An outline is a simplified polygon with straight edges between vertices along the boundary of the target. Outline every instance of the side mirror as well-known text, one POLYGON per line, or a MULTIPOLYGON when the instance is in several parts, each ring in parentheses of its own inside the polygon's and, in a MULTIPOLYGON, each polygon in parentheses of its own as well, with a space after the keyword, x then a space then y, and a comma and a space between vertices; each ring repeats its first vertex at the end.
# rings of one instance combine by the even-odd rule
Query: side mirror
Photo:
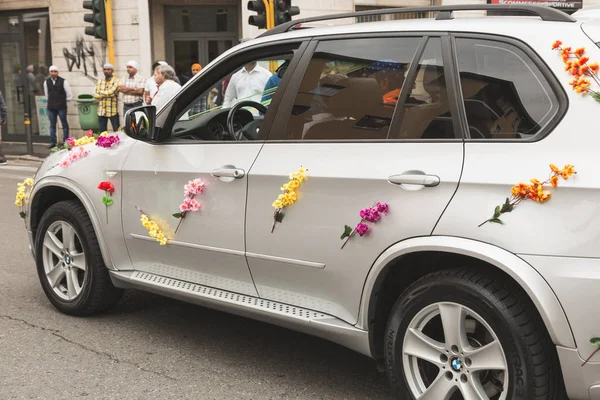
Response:
POLYGON ((149 142, 154 140, 155 133, 156 111, 156 106, 152 105, 144 105, 146 106, 137 107, 130 110, 125 114, 125 121, 124 132, 131 138, 142 141, 149 142))

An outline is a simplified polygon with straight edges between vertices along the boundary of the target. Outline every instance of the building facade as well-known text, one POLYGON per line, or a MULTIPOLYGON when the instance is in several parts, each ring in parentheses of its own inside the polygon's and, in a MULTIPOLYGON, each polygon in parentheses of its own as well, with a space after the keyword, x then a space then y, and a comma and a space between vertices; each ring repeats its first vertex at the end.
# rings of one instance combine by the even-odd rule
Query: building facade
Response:
MULTIPOLYGON (((102 66, 107 60, 106 42, 84 35, 84 28, 91 25, 83 21, 83 15, 90 11, 83 8, 83 0, 0 0, 0 87, 9 108, 9 120, 2 132, 2 141, 24 141, 26 129, 31 128, 33 141, 40 143, 48 142, 48 120, 44 108, 43 83, 50 65, 58 66, 61 76, 70 82, 75 99, 82 94, 91 94, 97 79, 102 76, 102 66), (25 124, 29 115, 31 125, 25 124)), ((152 62, 163 59, 173 66, 182 82, 189 78, 191 64, 197 62, 204 66, 244 38, 255 37, 260 31, 247 23, 250 13, 246 0, 110 0, 113 17, 116 76, 125 76, 125 63, 132 58, 140 63, 140 73, 149 78, 152 62)), ((295 0, 293 4, 301 9, 300 17, 306 17, 386 7, 407 7, 450 4, 499 2, 511 0, 295 0)), ((74 101, 69 104, 68 116, 73 136, 80 136, 77 105, 74 101)), ((584 6, 600 4, 600 0, 584 0, 584 6)), ((374 17, 375 21, 391 17, 374 17)))

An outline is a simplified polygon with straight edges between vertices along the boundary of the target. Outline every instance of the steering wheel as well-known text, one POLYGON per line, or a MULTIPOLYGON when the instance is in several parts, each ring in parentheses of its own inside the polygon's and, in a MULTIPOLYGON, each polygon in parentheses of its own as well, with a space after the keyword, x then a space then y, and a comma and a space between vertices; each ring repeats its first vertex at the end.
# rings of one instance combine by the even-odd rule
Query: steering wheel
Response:
POLYGON ((252 132, 247 129, 243 128, 239 131, 235 133, 234 124, 234 117, 238 110, 244 107, 252 107, 264 114, 267 112, 267 108, 261 104, 257 102, 253 101, 241 101, 234 105, 230 110, 227 116, 227 128, 229 135, 233 138, 238 141, 251 140, 255 140, 256 138, 252 133, 256 133, 257 124, 250 123, 245 126, 250 126, 255 131, 252 132))

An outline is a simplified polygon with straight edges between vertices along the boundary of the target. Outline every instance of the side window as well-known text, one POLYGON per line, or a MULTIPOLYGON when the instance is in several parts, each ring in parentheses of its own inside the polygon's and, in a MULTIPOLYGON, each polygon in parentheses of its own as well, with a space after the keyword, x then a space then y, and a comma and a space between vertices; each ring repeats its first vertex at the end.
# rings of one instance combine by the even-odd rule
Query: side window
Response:
POLYGON ((481 39, 458 38, 456 43, 461 86, 471 139, 531 139, 557 114, 559 107, 558 99, 540 71, 525 53, 511 44, 481 39))
POLYGON ((418 37, 409 38, 378 38, 333 40, 320 42, 305 72, 293 105, 292 112, 283 136, 271 134, 270 140, 363 140, 386 139, 397 102, 411 61, 422 38, 418 37))
POLYGON ((402 139, 456 139, 451 117, 445 75, 442 58, 442 46, 440 38, 429 38, 418 63, 416 76, 414 82, 411 82, 411 91, 403 106, 403 116, 397 138, 402 139))
POLYGON ((253 107, 243 107, 236 112, 233 121, 233 132, 229 132, 227 124, 227 117, 230 109, 239 102, 250 101, 266 107, 269 113, 269 106, 286 70, 294 55, 296 48, 271 56, 254 59, 241 59, 239 64, 234 67, 230 64, 227 68, 223 67, 208 77, 204 78, 205 82, 194 82, 195 86, 209 87, 197 96, 198 90, 191 87, 186 90, 196 90, 193 100, 185 106, 176 118, 171 137, 177 139, 229 141, 246 140, 258 140, 258 133, 265 115, 253 107), (210 84, 207 80, 214 82, 210 84))

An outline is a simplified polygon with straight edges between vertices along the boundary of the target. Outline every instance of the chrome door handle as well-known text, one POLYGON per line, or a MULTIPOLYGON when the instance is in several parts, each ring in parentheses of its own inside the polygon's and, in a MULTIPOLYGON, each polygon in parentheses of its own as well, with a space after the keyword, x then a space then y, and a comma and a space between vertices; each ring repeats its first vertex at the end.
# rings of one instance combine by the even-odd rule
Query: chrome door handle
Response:
POLYGON ((388 182, 397 185, 407 184, 414 185, 419 185, 427 187, 434 187, 440 184, 440 179, 437 175, 417 174, 400 174, 388 177, 388 182))
POLYGON ((226 166, 212 171, 211 174, 212 176, 220 178, 229 178, 240 179, 244 177, 246 172, 242 169, 240 169, 233 167, 226 166))

